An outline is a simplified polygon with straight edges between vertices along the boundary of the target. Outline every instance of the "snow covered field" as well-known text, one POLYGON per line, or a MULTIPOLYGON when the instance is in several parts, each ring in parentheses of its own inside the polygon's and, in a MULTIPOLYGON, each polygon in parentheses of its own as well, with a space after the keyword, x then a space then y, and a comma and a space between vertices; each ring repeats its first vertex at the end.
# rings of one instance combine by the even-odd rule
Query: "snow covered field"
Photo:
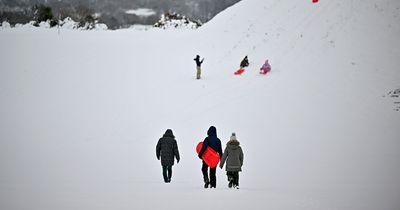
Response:
POLYGON ((0 29, 0 210, 51 210, 92 209, 96 210, 157 209, 218 209, 349 210, 398 210, 400 206, 400 112, 396 110, 396 98, 388 97, 388 93, 400 88, 400 2, 396 0, 363 0, 332 1, 322 0, 316 4, 306 1, 244 0, 224 11, 198 30, 156 30, 78 31, 28 28, 0 29), (201 163, 195 152, 196 143, 204 139, 210 125, 216 126, 219 137, 225 145, 232 132, 236 132, 245 154, 244 170, 240 175, 241 190, 228 190, 225 171, 217 169, 217 189, 202 189, 201 163), (172 184, 163 184, 160 165, 155 156, 155 145, 168 127, 174 131, 181 154, 181 162, 173 167, 172 184), (205 58, 202 79, 196 81, 194 58, 196 53, 205 58), (232 75, 245 55, 249 55, 250 65, 242 76, 232 75), (272 73, 263 77, 257 73, 266 58, 272 65, 272 73))

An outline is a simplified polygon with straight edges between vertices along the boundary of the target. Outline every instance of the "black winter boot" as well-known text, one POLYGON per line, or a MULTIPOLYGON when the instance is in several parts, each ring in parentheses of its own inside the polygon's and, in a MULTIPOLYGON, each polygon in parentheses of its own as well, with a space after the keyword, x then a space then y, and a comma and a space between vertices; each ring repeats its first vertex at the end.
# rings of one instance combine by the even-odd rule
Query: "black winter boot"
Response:
POLYGON ((204 177, 204 181, 205 183, 204 188, 208 188, 210 183, 209 179, 207 178, 209 177, 204 177))

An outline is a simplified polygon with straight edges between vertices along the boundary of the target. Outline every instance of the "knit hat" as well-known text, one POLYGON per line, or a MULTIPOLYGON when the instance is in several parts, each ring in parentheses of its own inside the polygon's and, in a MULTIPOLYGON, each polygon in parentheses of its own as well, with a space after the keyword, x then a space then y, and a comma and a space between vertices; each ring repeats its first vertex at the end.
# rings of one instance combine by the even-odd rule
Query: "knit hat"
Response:
POLYGON ((236 139, 236 135, 233 131, 231 138, 230 136, 230 140, 238 140, 236 139))

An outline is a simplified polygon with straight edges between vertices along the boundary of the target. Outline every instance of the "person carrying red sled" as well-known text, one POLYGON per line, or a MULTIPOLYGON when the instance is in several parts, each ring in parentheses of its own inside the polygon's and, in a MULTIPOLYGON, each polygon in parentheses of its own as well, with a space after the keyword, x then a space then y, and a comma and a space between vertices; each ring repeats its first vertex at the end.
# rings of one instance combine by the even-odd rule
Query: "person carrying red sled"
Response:
POLYGON ((217 131, 215 127, 211 126, 208 130, 207 134, 209 135, 207 136, 203 142, 202 148, 201 149, 198 155, 199 158, 203 160, 202 163, 202 170, 205 186, 204 184, 204 188, 208 188, 210 184, 211 189, 212 188, 216 188, 216 171, 217 165, 213 168, 210 167, 210 170, 208 175, 208 170, 209 166, 207 164, 202 158, 203 154, 208 146, 209 147, 211 148, 215 151, 219 153, 219 154, 221 158, 223 154, 222 152, 222 148, 220 139, 217 136, 217 131))
POLYGON ((266 74, 271 71, 271 66, 268 61, 269 60, 266 60, 262 67, 260 69, 260 74, 266 74))
POLYGON ((220 166, 221 170, 223 168, 225 161, 226 163, 226 168, 228 180, 229 182, 228 187, 230 188, 234 188, 239 189, 239 172, 242 171, 242 167, 244 158, 244 155, 241 147, 239 142, 236 137, 236 133, 232 133, 232 135, 229 140, 224 151, 223 155, 221 159, 220 166))

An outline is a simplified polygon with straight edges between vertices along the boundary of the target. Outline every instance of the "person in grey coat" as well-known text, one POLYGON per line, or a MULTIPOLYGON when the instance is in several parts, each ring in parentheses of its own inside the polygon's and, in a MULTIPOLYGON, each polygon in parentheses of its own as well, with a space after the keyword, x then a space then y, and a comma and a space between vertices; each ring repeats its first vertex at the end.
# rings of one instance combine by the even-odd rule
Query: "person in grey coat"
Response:
POLYGON ((169 183, 171 182, 172 172, 172 167, 174 164, 174 158, 176 158, 178 164, 180 160, 180 157, 177 142, 175 138, 171 129, 167 129, 165 133, 162 138, 160 138, 157 144, 156 149, 156 156, 159 161, 161 157, 161 163, 163 171, 163 176, 165 183, 169 183))
POLYGON ((222 157, 221 159, 220 166, 221 170, 223 168, 225 161, 226 163, 226 168, 228 180, 229 182, 228 187, 231 188, 233 187, 239 189, 239 171, 242 171, 242 167, 244 158, 244 156, 240 143, 237 139, 235 133, 232 133, 232 135, 229 140, 227 144, 222 157))

